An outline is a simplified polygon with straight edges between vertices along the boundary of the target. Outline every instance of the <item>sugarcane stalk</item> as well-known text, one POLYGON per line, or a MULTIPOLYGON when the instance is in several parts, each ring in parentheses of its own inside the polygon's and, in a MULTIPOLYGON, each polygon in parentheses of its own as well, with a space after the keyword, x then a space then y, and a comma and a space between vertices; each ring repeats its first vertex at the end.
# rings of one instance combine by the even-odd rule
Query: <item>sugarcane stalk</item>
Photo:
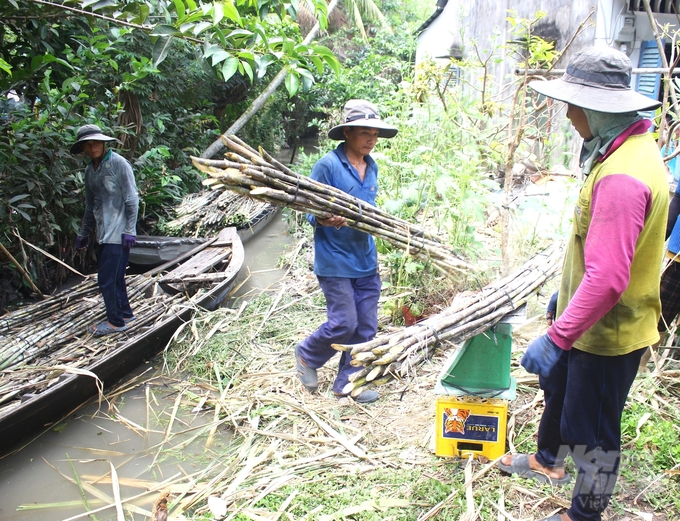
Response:
MULTIPOLYGON (((296 194, 300 191, 321 194, 338 202, 341 208, 350 207, 358 213, 357 199, 343 191, 329 185, 317 182, 307 177, 293 172, 289 175, 261 161, 257 165, 249 163, 248 159, 237 154, 231 153, 226 155, 235 161, 219 160, 210 160, 195 158, 194 164, 200 169, 200 165, 217 169, 233 168, 248 171, 250 175, 258 175, 259 180, 268 183, 274 183, 273 179, 283 182, 289 193, 294 189, 296 194), (265 176, 250 173, 260 170, 265 176)), ((436 236, 406 221, 386 213, 376 207, 369 205, 365 206, 363 210, 374 219, 382 222, 389 227, 399 227, 418 240, 428 240, 437 245, 441 245, 436 236)), ((279 182, 276 186, 282 186, 279 182)))
MULTIPOLYGON (((356 205, 356 199, 339 189, 315 181, 307 177, 293 172, 287 169, 292 175, 286 174, 280 170, 260 161, 257 165, 249 163, 248 159, 231 152, 228 156, 235 162, 193 158, 195 166, 204 165, 219 169, 232 167, 240 169, 247 165, 254 170, 259 170, 271 177, 275 177, 291 186, 297 187, 298 191, 301 187, 307 191, 317 192, 334 198, 344 203, 356 205)), ((413 224, 386 213, 376 207, 370 207, 367 211, 373 213, 376 219, 381 219, 388 224, 403 226, 415 236, 422 237, 438 242, 437 237, 419 228, 413 224)))
POLYGON ((547 254, 540 254, 527 261, 515 274, 488 285, 475 295, 455 299, 450 306, 439 314, 392 334, 379 336, 367 343, 350 345, 332 345, 335 349, 349 351, 352 357, 352 365, 360 368, 362 376, 358 381, 350 380, 343 392, 353 392, 357 389, 364 389, 368 382, 378 386, 383 377, 393 377, 402 378, 416 370, 418 365, 432 356, 436 349, 456 344, 491 328, 504 316, 526 303, 539 287, 559 271, 561 251, 558 247, 547 254))
MULTIPOLYGON (((276 204, 283 204, 291 208, 311 214, 322 219, 326 219, 331 216, 331 212, 318 210, 308 199, 302 196, 289 195, 284 192, 264 187, 255 180, 245 178, 240 172, 235 169, 230 168, 217 173, 218 177, 229 184, 230 189, 241 184, 249 184, 253 187, 257 187, 248 194, 276 204)), ((432 263, 446 273, 454 273, 463 271, 462 268, 469 266, 455 257, 445 256, 441 250, 419 246, 420 250, 414 253, 411 248, 410 238, 406 239, 389 231, 378 229, 364 223, 347 218, 348 225, 360 230, 383 238, 397 247, 401 248, 414 255, 432 263)), ((210 174, 215 168, 204 165, 198 167, 210 174)), ((342 207, 335 208, 337 214, 348 214, 342 207)), ((214 181, 209 181, 204 184, 214 184, 214 181)), ((247 193, 240 187, 240 193, 247 193)))

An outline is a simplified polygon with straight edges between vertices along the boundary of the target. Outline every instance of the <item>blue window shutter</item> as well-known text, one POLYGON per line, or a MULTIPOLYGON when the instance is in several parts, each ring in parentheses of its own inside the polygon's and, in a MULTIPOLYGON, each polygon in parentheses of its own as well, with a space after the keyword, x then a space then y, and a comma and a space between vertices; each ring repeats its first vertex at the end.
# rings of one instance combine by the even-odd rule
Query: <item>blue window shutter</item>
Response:
MULTIPOLYGON (((661 57, 655 40, 641 41, 640 57, 639 60, 639 68, 657 68, 661 67, 661 57)), ((636 91, 655 100, 658 100, 660 87, 661 74, 638 74, 637 80, 636 91)), ((640 112, 640 114, 649 119, 653 119, 655 110, 640 112)))

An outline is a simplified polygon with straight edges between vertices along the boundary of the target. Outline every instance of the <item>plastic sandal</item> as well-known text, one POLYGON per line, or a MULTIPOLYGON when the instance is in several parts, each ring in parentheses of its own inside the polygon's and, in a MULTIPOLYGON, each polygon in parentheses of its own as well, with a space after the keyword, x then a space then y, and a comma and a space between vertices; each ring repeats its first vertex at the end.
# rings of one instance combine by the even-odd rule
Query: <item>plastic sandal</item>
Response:
POLYGON ((89 326, 88 330, 95 336, 102 336, 114 333, 125 331, 127 328, 127 326, 115 327, 109 324, 105 321, 95 326, 89 326))
MULTIPOLYGON (((525 454, 512 454, 512 463, 509 465, 504 465, 499 461, 496 466, 503 472, 509 474, 531 479, 535 479, 541 482, 553 485, 561 486, 567 484, 571 479, 570 473, 566 473, 563 477, 558 479, 552 478, 543 473, 531 469, 529 465, 529 455, 525 454)), ((548 521, 553 521, 550 517, 548 521)))

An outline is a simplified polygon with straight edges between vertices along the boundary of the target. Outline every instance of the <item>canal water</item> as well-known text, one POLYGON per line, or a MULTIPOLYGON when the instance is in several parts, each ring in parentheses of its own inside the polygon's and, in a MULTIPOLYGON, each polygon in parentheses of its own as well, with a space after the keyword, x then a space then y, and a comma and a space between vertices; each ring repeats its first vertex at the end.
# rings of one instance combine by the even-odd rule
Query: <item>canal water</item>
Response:
MULTIPOLYGON (((198 411, 173 414, 178 382, 163 372, 162 358, 157 357, 140 368, 117 386, 118 391, 108 402, 88 404, 17 452, 0 460, 0 521, 53 521, 71 519, 85 512, 110 503, 113 497, 112 465, 116 473, 121 495, 127 498, 145 492, 147 480, 156 483, 180 473, 192 474, 205 458, 205 437, 193 441, 194 434, 213 419, 198 411), (173 420, 172 438, 176 451, 160 450, 161 443, 168 440, 166 430, 169 420, 173 420)), ((287 232, 287 224, 279 212, 269 224, 245 244, 245 263, 239 278, 243 283, 237 294, 242 295, 266 289, 284 276, 284 270, 275 267, 281 255, 292 248, 295 241, 287 232)), ((142 496, 136 504, 145 511, 151 511, 153 502, 158 497, 158 492, 142 496)), ((229 442, 229 431, 217 431, 215 435, 213 449, 229 442)), ((109 509, 95 515, 98 520, 116 519, 115 509, 109 509)), ((146 519, 142 514, 135 514, 135 519, 146 519)), ((96 519, 84 516, 77 519, 96 519)))

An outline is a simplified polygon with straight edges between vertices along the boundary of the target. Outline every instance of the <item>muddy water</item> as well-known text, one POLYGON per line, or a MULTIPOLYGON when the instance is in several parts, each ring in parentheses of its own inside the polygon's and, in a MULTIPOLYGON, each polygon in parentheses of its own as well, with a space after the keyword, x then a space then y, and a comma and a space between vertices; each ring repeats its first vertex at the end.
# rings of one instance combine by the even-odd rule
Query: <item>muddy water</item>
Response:
MULTIPOLYGON (((143 481, 159 482, 181 472, 187 474, 194 472, 204 458, 204 441, 194 441, 174 452, 159 452, 157 447, 165 438, 164 430, 170 418, 177 395, 175 381, 163 375, 161 359, 157 358, 142 366, 122 384, 125 391, 112 398, 109 404, 90 403, 15 454, 0 459, 0 521, 49 521, 64 520, 85 512, 84 495, 91 510, 110 502, 113 496, 111 480, 111 464, 115 466, 122 497, 130 497, 144 492, 143 481), (52 503, 59 503, 58 507, 38 508, 52 503)), ((240 278, 245 281, 238 293, 242 295, 268 288, 285 274, 274 266, 283 252, 291 248, 294 241, 287 233, 285 222, 280 212, 271 222, 245 245, 245 262, 240 278)), ((199 411, 178 413, 173 430, 173 442, 177 444, 191 440, 196 429, 212 420, 199 411)), ((140 497, 136 504, 149 512, 157 496, 157 492, 140 497)), ((115 510, 109 509, 97 514, 97 520, 116 519, 115 510)), ((228 443, 228 432, 218 432, 213 446, 228 443)), ((143 514, 135 514, 135 520, 147 519, 143 514)))

